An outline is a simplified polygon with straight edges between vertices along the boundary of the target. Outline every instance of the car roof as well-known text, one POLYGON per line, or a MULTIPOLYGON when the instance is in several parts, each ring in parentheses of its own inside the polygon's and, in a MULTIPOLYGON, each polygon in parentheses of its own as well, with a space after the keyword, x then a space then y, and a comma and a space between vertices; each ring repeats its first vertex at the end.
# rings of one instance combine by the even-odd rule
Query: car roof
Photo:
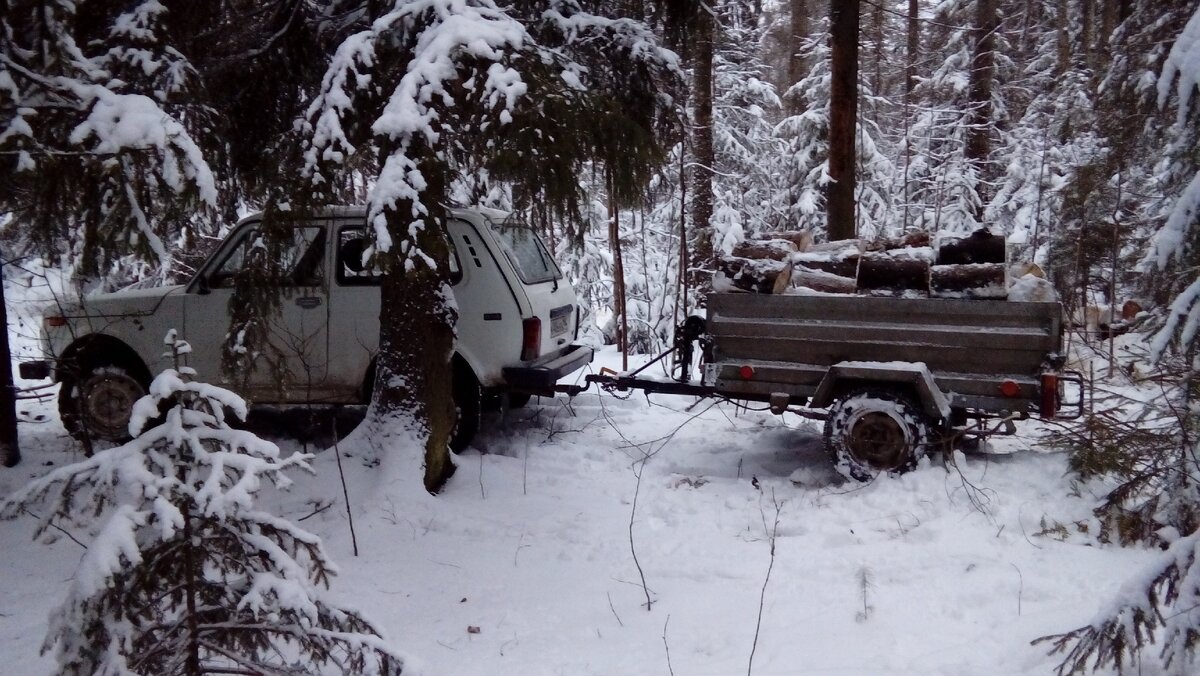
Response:
MULTIPOLYGON (((313 215, 317 217, 356 219, 365 219, 367 212, 366 205, 326 205, 313 210, 313 215)), ((476 207, 472 208, 450 208, 451 215, 460 218, 469 214, 476 214, 481 215, 495 224, 503 223, 509 217, 510 213, 502 210, 484 207, 476 207)), ((255 212, 237 221, 239 224, 261 218, 263 212, 255 212)))

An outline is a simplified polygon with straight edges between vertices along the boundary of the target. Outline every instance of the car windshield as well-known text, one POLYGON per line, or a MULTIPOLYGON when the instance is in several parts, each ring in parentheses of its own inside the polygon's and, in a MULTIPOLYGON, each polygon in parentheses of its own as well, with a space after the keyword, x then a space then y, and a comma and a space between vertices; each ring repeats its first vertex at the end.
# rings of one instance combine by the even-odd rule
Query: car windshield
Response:
POLYGON ((542 241, 531 227, 521 223, 509 221, 495 228, 506 254, 525 284, 534 284, 561 279, 561 274, 542 241))

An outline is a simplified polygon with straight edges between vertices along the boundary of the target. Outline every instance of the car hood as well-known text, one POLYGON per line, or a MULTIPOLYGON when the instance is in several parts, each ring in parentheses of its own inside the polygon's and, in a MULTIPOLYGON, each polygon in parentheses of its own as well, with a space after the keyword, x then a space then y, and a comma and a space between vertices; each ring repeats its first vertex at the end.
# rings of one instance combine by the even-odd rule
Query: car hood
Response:
POLYGON ((166 296, 183 292, 183 285, 166 286, 141 289, 130 289, 109 293, 92 295, 76 301, 62 305, 61 314, 66 317, 101 317, 142 316, 154 313, 166 296))

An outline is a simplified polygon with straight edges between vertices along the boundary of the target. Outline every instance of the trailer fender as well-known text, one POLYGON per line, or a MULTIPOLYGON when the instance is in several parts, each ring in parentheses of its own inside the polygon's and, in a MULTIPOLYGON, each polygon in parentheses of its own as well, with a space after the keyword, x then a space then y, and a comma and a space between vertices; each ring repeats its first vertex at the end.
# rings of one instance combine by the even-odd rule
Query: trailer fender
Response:
POLYGON ((823 377, 809 405, 816 408, 824 408, 830 406, 838 396, 851 389, 865 385, 878 385, 911 389, 916 395, 925 413, 935 420, 948 420, 951 415, 951 408, 947 397, 938 386, 926 365, 922 363, 896 362, 841 362, 832 366, 823 377))

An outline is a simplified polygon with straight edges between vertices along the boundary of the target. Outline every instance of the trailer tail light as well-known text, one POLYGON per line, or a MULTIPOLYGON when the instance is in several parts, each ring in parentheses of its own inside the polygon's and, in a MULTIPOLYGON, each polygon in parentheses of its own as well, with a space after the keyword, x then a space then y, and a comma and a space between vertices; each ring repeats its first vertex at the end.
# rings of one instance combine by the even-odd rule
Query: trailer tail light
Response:
POLYGON ((1059 378, 1057 373, 1043 373, 1041 376, 1041 398, 1039 411, 1039 415, 1043 418, 1054 418, 1058 409, 1058 390, 1059 378))
POLYGON ((1001 394, 1006 397, 1013 398, 1018 397, 1021 391, 1018 383, 1011 379, 1007 379, 1002 382, 999 387, 1001 394))
POLYGON ((52 315, 44 317, 44 324, 49 327, 61 327, 66 325, 67 321, 65 317, 52 315))
POLYGON ((521 361, 530 361, 535 359, 540 356, 541 334, 541 320, 537 317, 523 319, 522 326, 522 340, 521 361))
POLYGON ((753 367, 749 365, 742 365, 739 370, 739 376, 744 380, 750 380, 755 376, 755 371, 753 367))

